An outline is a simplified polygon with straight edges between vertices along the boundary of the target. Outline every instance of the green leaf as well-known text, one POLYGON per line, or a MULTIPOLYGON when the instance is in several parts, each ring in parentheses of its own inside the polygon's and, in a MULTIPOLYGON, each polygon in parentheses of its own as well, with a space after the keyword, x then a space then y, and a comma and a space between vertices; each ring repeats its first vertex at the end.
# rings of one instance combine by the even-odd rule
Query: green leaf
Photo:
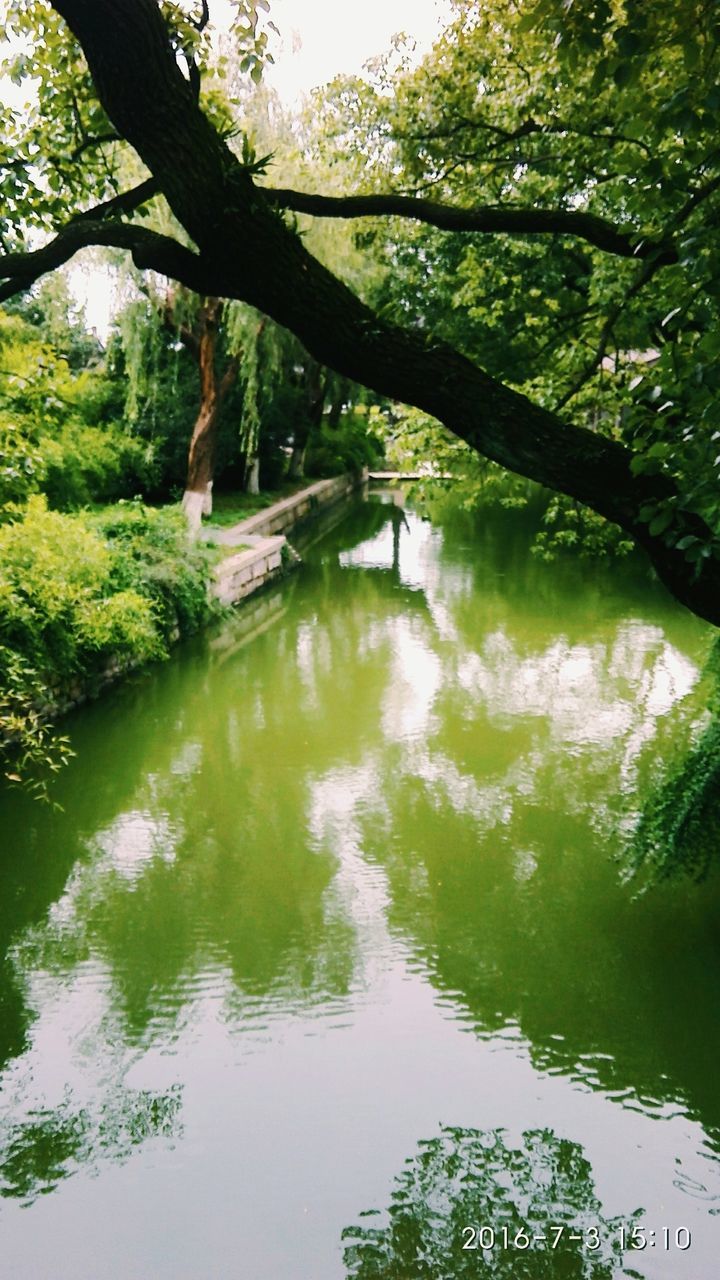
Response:
POLYGON ((649 533, 654 536, 663 533, 671 524, 673 520, 673 513, 665 511, 658 515, 649 523, 649 533))

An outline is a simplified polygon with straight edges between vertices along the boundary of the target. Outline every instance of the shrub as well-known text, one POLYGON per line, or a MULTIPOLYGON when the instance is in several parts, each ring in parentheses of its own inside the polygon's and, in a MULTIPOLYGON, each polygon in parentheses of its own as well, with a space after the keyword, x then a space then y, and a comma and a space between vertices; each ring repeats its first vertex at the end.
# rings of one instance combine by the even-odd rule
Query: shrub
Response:
POLYGON ((134 501, 96 514, 67 515, 48 510, 44 496, 32 495, 24 512, 14 508, 14 519, 0 528, 0 755, 7 778, 44 792, 46 775, 60 765, 68 753, 67 740, 53 738, 43 716, 63 699, 79 679, 84 688, 114 663, 126 667, 165 656, 170 640, 199 626, 209 615, 208 585, 213 552, 190 543, 185 522, 179 511, 154 511, 134 501))
POLYGON ((383 449, 376 437, 367 429, 367 419, 348 415, 337 428, 323 422, 310 438, 305 460, 305 471, 307 475, 323 478, 361 469, 366 466, 376 465, 382 459, 383 449))
POLYGON ((208 587, 212 555, 206 546, 189 541, 185 517, 178 508, 151 509, 136 501, 119 504, 91 517, 93 527, 99 531, 112 552, 111 581, 114 591, 134 590, 152 603, 155 622, 165 643, 179 633, 188 633, 196 629, 208 618, 208 587))

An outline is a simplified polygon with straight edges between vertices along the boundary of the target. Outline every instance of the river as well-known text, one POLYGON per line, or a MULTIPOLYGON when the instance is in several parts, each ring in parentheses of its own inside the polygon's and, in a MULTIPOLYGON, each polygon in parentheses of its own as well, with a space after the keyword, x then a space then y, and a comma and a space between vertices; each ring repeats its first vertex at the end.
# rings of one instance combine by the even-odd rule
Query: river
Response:
POLYGON ((708 650, 709 631, 649 582, 643 566, 542 565, 529 555, 523 520, 509 511, 479 524, 431 525, 388 493, 347 507, 336 525, 306 548, 303 570, 223 624, 68 719, 76 756, 56 785, 59 812, 12 794, 0 806, 0 1276, 21 1280, 370 1280, 455 1280, 456 1276, 617 1277, 629 1273, 666 1280, 713 1280, 720 1255, 720 968, 718 883, 664 885, 640 895, 617 863, 627 811, 655 753, 667 751, 708 650))

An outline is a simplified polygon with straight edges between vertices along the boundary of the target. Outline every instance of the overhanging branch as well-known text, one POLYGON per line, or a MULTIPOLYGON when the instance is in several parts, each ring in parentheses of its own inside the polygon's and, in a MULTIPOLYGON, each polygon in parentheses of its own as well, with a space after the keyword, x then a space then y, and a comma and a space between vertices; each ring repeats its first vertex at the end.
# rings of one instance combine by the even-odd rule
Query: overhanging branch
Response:
POLYGON ((274 206, 314 216, 346 219, 370 216, 396 216, 414 219, 448 231, 523 234, 559 234, 576 236, 603 250, 623 257, 652 259, 662 265, 677 261, 677 251, 672 242, 642 239, 635 234, 623 230, 601 217, 582 211, 491 206, 471 209, 393 193, 339 197, 309 194, 289 189, 262 188, 266 197, 274 206))
POLYGON ((201 258, 173 239, 141 227, 119 222, 89 220, 84 216, 68 224, 48 244, 37 250, 21 253, 11 253, 0 257, 0 302, 28 289, 41 276, 60 267, 82 249, 91 246, 114 247, 130 251, 137 268, 152 270, 176 280, 199 293, 219 293, 218 282, 201 258))

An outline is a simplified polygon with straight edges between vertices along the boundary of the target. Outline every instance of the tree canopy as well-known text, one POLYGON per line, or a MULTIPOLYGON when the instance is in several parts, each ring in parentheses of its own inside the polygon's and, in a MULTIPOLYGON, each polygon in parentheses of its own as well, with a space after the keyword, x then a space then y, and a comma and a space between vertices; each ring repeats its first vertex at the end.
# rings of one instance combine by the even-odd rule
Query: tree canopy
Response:
MULTIPOLYGON (((679 600, 716 625, 720 620, 717 484, 718 206, 720 159, 714 124, 720 99, 719 16, 712 0, 670 0, 660 8, 629 0, 494 0, 489 6, 455 0, 452 25, 419 68, 406 63, 401 45, 363 81, 338 81, 316 101, 317 122, 306 143, 307 190, 273 184, 272 162, 239 137, 231 96, 219 90, 209 37, 212 3, 187 8, 154 0, 63 0, 31 6, 15 0, 7 6, 12 75, 35 80, 36 96, 28 113, 11 112, 0 169, 3 198, 0 300, 11 298, 91 244, 128 251, 138 269, 157 272, 207 298, 238 299, 293 332, 318 364, 436 418, 480 455, 592 508, 646 548, 659 575, 679 600), (383 265, 359 291, 328 266, 306 232, 306 219, 359 219, 356 243, 383 265), (163 232, 142 223, 151 200, 170 212, 163 232), (347 179, 347 191, 327 177, 332 160, 347 179)), ((235 75, 257 85, 267 53, 268 0, 237 3, 235 75)))

